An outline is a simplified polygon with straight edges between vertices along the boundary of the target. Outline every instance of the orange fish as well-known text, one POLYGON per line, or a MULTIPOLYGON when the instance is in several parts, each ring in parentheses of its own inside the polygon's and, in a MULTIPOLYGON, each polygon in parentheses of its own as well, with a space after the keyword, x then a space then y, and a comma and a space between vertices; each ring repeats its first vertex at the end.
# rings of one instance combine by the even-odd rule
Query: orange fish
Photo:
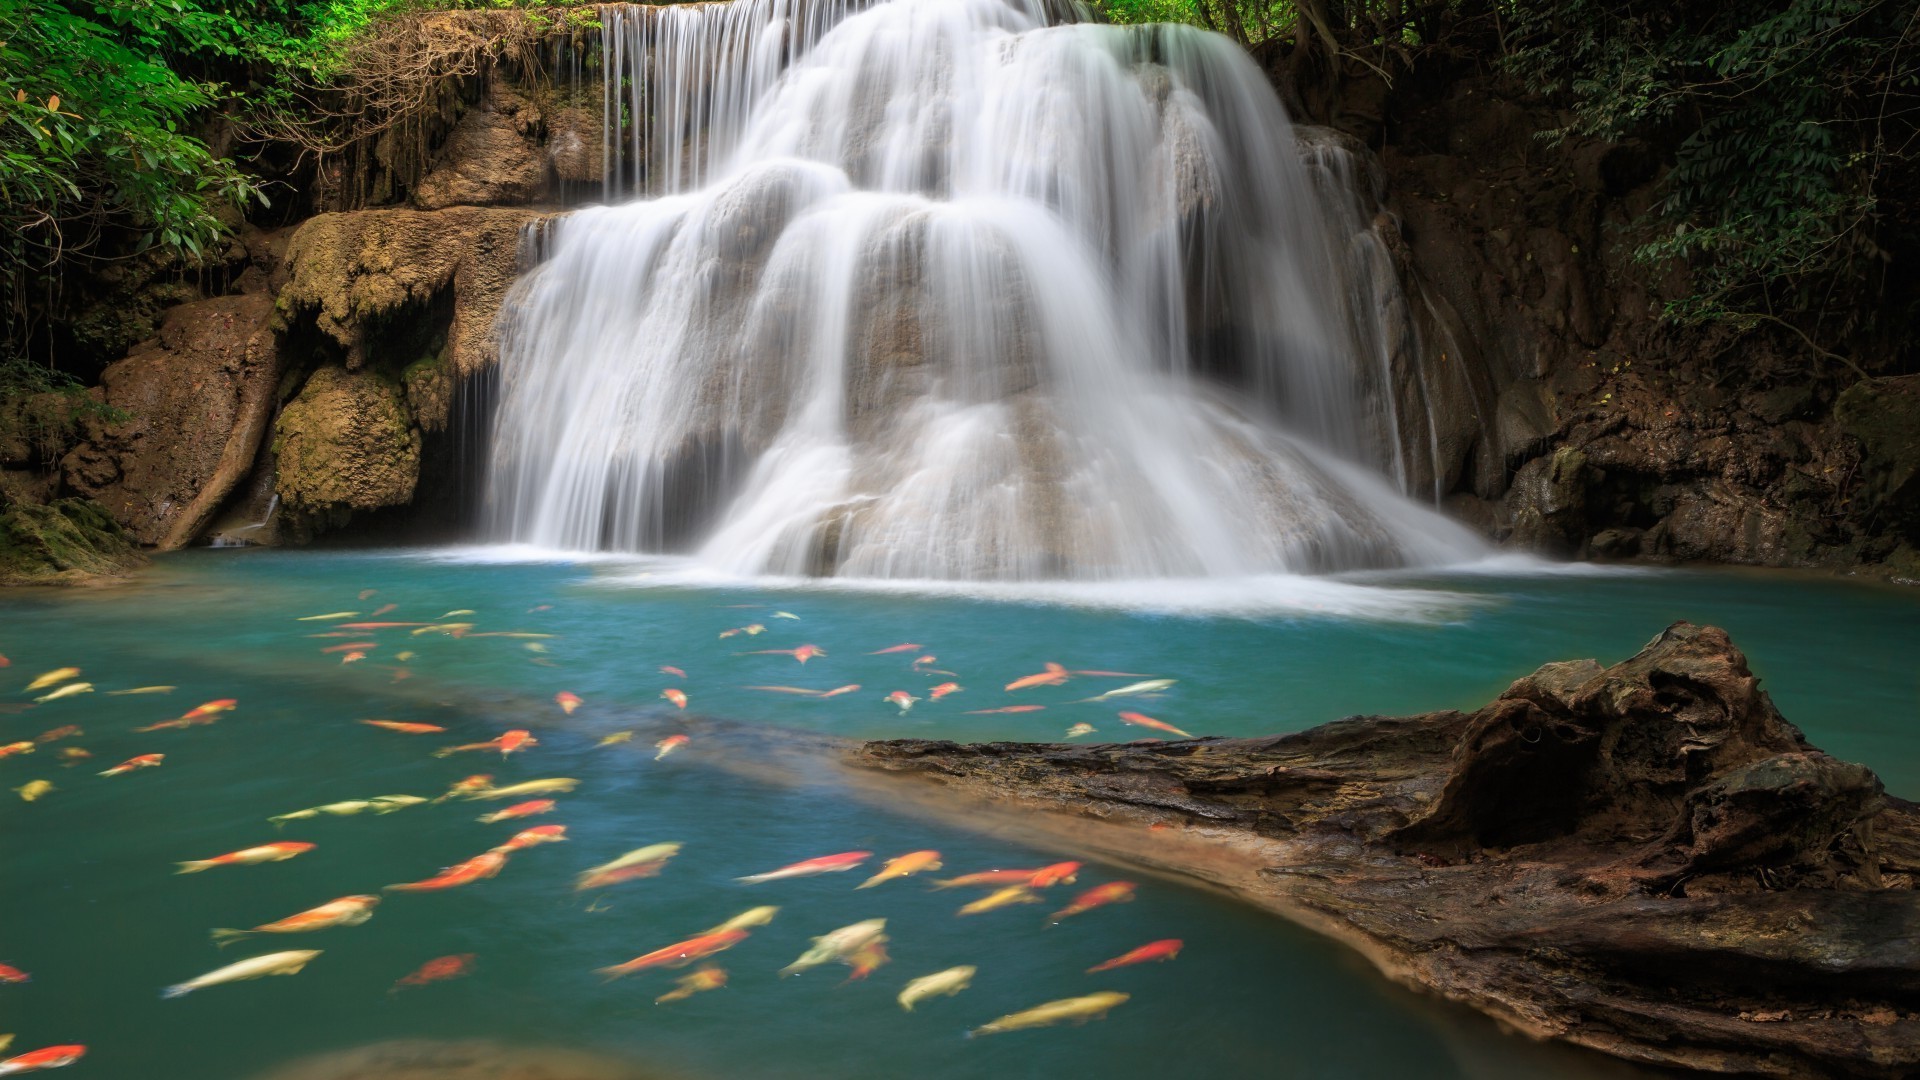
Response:
POLYGON ((134 729, 138 733, 172 729, 183 729, 190 726, 213 723, 219 713, 232 710, 237 704, 237 699, 217 699, 198 706, 177 718, 134 729))
POLYGON ((442 748, 435 751, 434 757, 444 757, 458 752, 488 750, 499 750, 503 758, 512 753, 539 745, 538 741, 527 730, 515 729, 507 732, 495 739, 485 742, 442 748))
POLYGON ((938 701, 944 697, 963 689, 960 685, 954 682, 946 682, 930 688, 928 697, 929 701, 938 701))
POLYGON ((875 886, 889 880, 906 877, 921 871, 931 871, 941 869, 940 852, 936 850, 919 850, 889 860, 880 872, 855 888, 863 889, 875 886))
POLYGON ((938 662, 938 657, 931 654, 927 654, 917 657, 913 662, 913 666, 920 667, 938 662))
POLYGON ((1147 962, 1168 961, 1176 958, 1184 945, 1182 939, 1162 939, 1142 946, 1087 969, 1088 974, 1103 972, 1117 968, 1147 962))
POLYGON ((398 605, 394 603, 388 603, 370 613, 370 617, 375 618, 388 613, 396 609, 398 605))
POLYGON ((5 655, 0 655, 0 668, 11 666, 11 662, 5 655))
POLYGON ((1082 864, 1078 862, 1068 861, 1049 865, 1035 872, 1026 884, 1036 888, 1045 888, 1060 884, 1070 884, 1074 883, 1082 864))
POLYGON ((82 1044, 67 1044, 47 1047, 0 1061, 0 1076, 4 1076, 70 1065, 78 1061, 86 1053, 87 1047, 82 1044))
POLYGON ((696 993, 720 988, 726 985, 728 977, 724 969, 710 966, 698 970, 677 980, 675 989, 655 998, 655 1004, 662 1004, 686 999, 696 993))
POLYGON ((361 591, 357 595, 357 599, 361 601, 368 599, 377 594, 377 589, 366 589, 361 591))
POLYGON ((445 794, 436 798, 435 803, 457 796, 467 795, 486 790, 493 786, 493 776, 489 774, 474 774, 454 783, 445 794))
POLYGON ((438 875, 418 882, 388 885, 384 888, 390 891, 433 891, 461 886, 480 880, 496 876, 506 863, 507 853, 496 848, 445 869, 438 875))
POLYGON ((551 604, 542 604, 528 609, 528 613, 538 613, 553 609, 551 604))
POLYGON ((871 851, 851 851, 807 860, 789 865, 773 871, 737 878, 740 883, 753 884, 776 880, 851 870, 872 856, 871 851))
POLYGON ((655 967, 680 967, 729 949, 749 936, 748 931, 735 929, 709 932, 642 955, 622 964, 596 970, 610 980, 655 967))
POLYGON ((804 644, 796 648, 788 650, 761 650, 742 653, 737 655, 790 655, 802 664, 814 657, 827 655, 824 649, 811 644, 804 644))
POLYGON ((545 843, 567 841, 566 826, 556 824, 539 826, 523 830, 492 850, 509 854, 545 843))
POLYGON ((35 751, 37 747, 36 743, 29 741, 20 741, 0 746, 0 759, 22 754, 31 753, 35 751))
POLYGON ((934 889, 994 887, 1029 883, 1042 869, 1009 869, 973 873, 950 879, 934 881, 934 889))
POLYGON ((360 723, 396 732, 411 734, 423 734, 442 733, 446 731, 445 727, 433 724, 374 719, 362 719, 360 723))
POLYGON ((1111 903, 1128 902, 1134 899, 1136 888, 1134 883, 1122 881, 1097 886, 1082 893, 1067 907, 1052 914, 1049 918, 1055 921, 1086 912, 1111 903))
POLYGON ((687 677, 686 672, 678 667, 667 665, 663 665, 658 669, 661 673, 670 674, 683 679, 687 677))
POLYGON ((158 766, 162 764, 165 755, 158 753, 138 755, 120 764, 98 774, 102 776, 116 776, 141 768, 158 766))
POLYGON ((17 984, 31 982, 31 976, 27 973, 10 965, 0 963, 0 983, 17 984))
POLYGON ((882 655, 919 650, 922 646, 916 643, 903 643, 872 652, 866 655, 882 655))
POLYGON ((849 684, 819 693, 818 697, 822 699, 826 699, 861 690, 861 684, 849 684))
POLYGON ((887 695, 884 700, 888 703, 894 704, 899 708, 902 715, 910 711, 914 704, 920 699, 903 690, 896 690, 887 695))
POLYGON ((317 845, 306 842, 291 842, 281 841, 239 850, 208 859, 179 862, 179 874, 196 873, 216 866, 247 865, 290 859, 313 849, 317 845))
POLYGON ((369 895, 353 895, 343 897, 270 923, 260 925, 248 930, 217 928, 211 932, 214 943, 223 946, 252 934, 310 932, 334 927, 362 925, 372 917, 373 910, 381 901, 381 897, 369 895))
POLYGON ((366 658, 367 652, 357 650, 343 654, 341 661, 342 664, 347 664, 359 661, 366 658))
POLYGON ((1008 706, 990 709, 969 711, 964 715, 991 715, 1024 713, 1044 710, 1046 706, 1030 704, 1008 706))
POLYGON ((470 974, 475 960, 475 954, 454 954, 430 960, 412 973, 398 980, 389 992, 395 992, 403 987, 423 986, 433 982, 452 979, 470 974))
POLYGON ((488 824, 531 816, 551 811, 556 805, 555 800, 541 799, 516 804, 505 809, 484 815, 477 819, 479 822, 488 824))
POLYGON ((1164 731, 1187 738, 1194 738, 1190 733, 1174 726, 1137 712, 1119 712, 1118 717, 1121 721, 1130 725, 1139 726, 1164 731))
POLYGON ((752 691, 781 693, 802 696, 823 696, 824 692, 810 689, 786 686, 768 686, 754 685, 741 687, 752 691))
POLYGON ((1058 663, 1048 662, 1043 672, 1022 677, 1006 685, 1005 690, 1010 692, 1037 686, 1064 684, 1070 676, 1070 672, 1058 663))
POLYGON ((377 643, 371 642, 350 642, 326 647, 320 651, 324 654, 377 648, 377 643))
POLYGON ((555 700, 567 715, 571 715, 583 702, 579 696, 569 691, 562 691, 555 695, 555 700))
POLYGON ((657 752, 655 760, 658 761, 690 741, 689 737, 683 734, 677 734, 666 737, 655 744, 657 752))
POLYGON ((852 969, 846 981, 850 982, 864 979, 891 959, 886 948, 885 938, 867 943, 843 960, 852 969))
POLYGON ((76 725, 65 725, 46 731, 37 737, 36 742, 44 744, 70 737, 80 736, 84 734, 83 729, 76 725))
POLYGON ((660 696, 674 704, 683 711, 687 704, 687 695, 679 689, 669 688, 661 692, 660 696))

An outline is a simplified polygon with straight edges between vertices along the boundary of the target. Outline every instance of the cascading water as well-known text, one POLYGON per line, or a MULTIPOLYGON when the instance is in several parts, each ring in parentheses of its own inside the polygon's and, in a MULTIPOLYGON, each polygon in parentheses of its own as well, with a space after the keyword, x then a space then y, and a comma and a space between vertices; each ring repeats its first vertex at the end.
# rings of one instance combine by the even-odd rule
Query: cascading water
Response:
POLYGON ((501 390, 488 501, 497 538, 563 549, 686 550, 723 569, 751 573, 990 579, 1210 576, 1449 562, 1478 549, 1469 533, 1394 491, 1403 453, 1365 291, 1351 289, 1354 227, 1329 220, 1272 89, 1237 45, 1191 28, 1088 25, 1032 0, 738 0, 726 5, 603 8, 609 194, 648 197, 574 213, 552 225, 547 260, 520 284, 503 317, 501 390))

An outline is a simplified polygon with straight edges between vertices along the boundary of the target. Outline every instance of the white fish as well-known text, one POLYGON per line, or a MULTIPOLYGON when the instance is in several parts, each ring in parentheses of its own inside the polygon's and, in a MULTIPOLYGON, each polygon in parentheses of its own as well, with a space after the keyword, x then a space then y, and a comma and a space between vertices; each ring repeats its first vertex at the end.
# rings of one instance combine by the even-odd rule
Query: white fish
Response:
POLYGON ((904 1010, 911 1012, 915 1004, 930 997, 939 995, 952 996, 969 987, 977 968, 970 965, 960 965, 910 981, 896 998, 904 1010))
POLYGON ((224 983, 254 979, 267 976, 297 974, 314 958, 321 954, 322 950, 291 950, 258 956, 222 967, 185 982, 168 987, 162 993, 162 998, 176 998, 196 990, 224 983))
POLYGON ((83 682, 74 682, 60 687, 52 692, 34 699, 35 703, 44 703, 75 695, 91 692, 95 689, 91 683, 83 682))
POLYGON ((1002 1017, 969 1032, 968 1037, 1049 1026, 1068 1020, 1084 1023, 1088 1020, 1104 1018, 1108 1011, 1130 999, 1130 994, 1112 992, 1100 992, 1080 997, 1057 1000, 1002 1017))
POLYGON ((758 906, 747 910, 708 930, 707 934, 716 934, 734 930, 747 930, 770 924, 780 909, 776 906, 758 906))
POLYGON ((1114 698, 1153 693, 1166 690, 1176 684, 1178 680, 1168 679, 1153 679, 1134 683, 1106 692, 1097 696, 1079 700, 1083 702, 1103 702, 1114 698))
POLYGON ((885 939, 886 919, 872 919, 845 926, 813 940, 814 944, 800 957, 779 972, 781 976, 791 975, 828 962, 850 956, 867 946, 885 939))

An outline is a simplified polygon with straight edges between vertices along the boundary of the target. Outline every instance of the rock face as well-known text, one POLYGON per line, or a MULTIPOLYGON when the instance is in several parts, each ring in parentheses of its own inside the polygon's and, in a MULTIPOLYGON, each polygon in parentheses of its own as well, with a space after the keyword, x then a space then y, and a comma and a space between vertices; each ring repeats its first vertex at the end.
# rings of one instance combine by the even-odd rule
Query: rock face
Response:
POLYGON ((278 342, 271 326, 272 302, 264 293, 217 298, 174 307, 167 312, 158 335, 106 370, 96 396, 125 420, 96 416, 86 419, 84 440, 61 461, 66 488, 96 500, 141 544, 168 549, 183 546, 193 538, 250 468, 270 421, 279 370, 278 342))
POLYGON ((422 436, 413 426, 398 385, 369 370, 356 372, 325 366, 314 373, 275 423, 274 453, 278 464, 277 490, 287 511, 321 521, 341 520, 352 511, 402 505, 412 500, 418 479, 422 436))
POLYGON ((0 585, 45 584, 92 584, 103 578, 126 574, 144 561, 125 531, 96 504, 81 499, 65 499, 46 504, 13 503, 0 497, 0 585))
POLYGON ((1021 825, 1145 865, 1214 882, 1358 948, 1392 977, 1478 1008, 1527 1033, 1570 1041, 1643 1063, 1740 1075, 1906 1077, 1920 1070, 1920 895, 1920 807, 1885 795, 1871 770, 1824 756, 1780 716, 1722 630, 1677 623, 1630 660, 1606 669, 1591 661, 1546 665, 1477 712, 1353 718, 1298 734, 1260 739, 1209 739, 1096 746, 871 742, 852 756, 855 765, 933 780, 978 815, 1009 807, 1021 825))
POLYGON ((526 95, 504 80, 493 79, 481 101, 461 118, 435 159, 434 166, 415 188, 411 202, 420 209, 435 210, 455 206, 517 205, 532 202, 542 194, 547 172, 538 142, 543 126, 539 111, 526 95))

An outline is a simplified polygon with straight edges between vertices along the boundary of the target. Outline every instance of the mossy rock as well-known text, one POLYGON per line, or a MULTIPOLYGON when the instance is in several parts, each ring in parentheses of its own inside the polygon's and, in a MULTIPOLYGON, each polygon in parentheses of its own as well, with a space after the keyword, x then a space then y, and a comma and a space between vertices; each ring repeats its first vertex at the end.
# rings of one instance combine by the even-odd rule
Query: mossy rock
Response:
POLYGON ((15 504, 0 510, 0 585, 35 584, 86 584, 104 577, 121 575, 145 562, 128 535, 103 508, 89 500, 68 498, 44 505, 15 504))
POLYGON ((1864 380, 1848 388, 1835 403, 1834 418, 1842 431, 1860 441, 1862 449, 1861 485, 1855 500, 1857 512, 1891 525, 1910 541, 1920 542, 1920 375, 1897 378, 1864 380))
POLYGON ((395 382, 369 369, 355 372, 327 366, 314 373, 296 399, 283 410, 275 428, 274 450, 278 461, 277 489, 287 509, 336 521, 346 512, 410 503, 418 479, 422 441, 395 382))

